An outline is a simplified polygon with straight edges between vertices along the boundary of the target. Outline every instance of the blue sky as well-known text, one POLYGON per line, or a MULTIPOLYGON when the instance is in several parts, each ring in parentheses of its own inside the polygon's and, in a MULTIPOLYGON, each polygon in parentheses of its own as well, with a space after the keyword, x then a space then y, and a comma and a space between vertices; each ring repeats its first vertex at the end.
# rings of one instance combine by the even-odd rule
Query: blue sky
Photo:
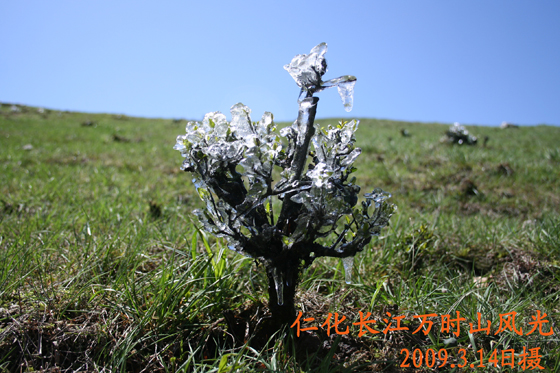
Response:
POLYGON ((429 122, 498 125, 503 121, 521 124, 560 124, 560 2, 553 0, 516 0, 314 1, 137 1, 105 0, 87 1, 53 0, 45 1, 5 0, 0 3, 0 101, 75 111, 120 113, 137 116, 200 119, 209 111, 221 111, 229 115, 229 107, 241 101, 253 110, 253 120, 258 120, 264 111, 272 111, 277 121, 292 121, 297 115, 298 86, 283 68, 296 54, 308 53, 313 46, 324 41, 329 45, 327 79, 349 74, 357 76, 353 112, 346 113, 335 89, 319 93, 318 118, 366 117, 429 122))

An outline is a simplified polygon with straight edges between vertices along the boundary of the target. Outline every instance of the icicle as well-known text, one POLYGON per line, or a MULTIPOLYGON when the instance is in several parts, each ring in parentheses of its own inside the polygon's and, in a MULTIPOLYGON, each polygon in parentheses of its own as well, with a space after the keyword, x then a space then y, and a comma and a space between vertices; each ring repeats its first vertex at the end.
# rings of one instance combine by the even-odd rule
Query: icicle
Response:
POLYGON ((340 96, 343 102, 344 107, 346 112, 350 112, 353 107, 353 92, 356 80, 350 80, 345 82, 338 84, 337 89, 340 96))
POLYGON ((346 257, 342 258, 342 260, 345 272, 345 281, 348 285, 352 283, 352 278, 351 280, 352 275, 352 271, 354 258, 353 256, 348 256, 350 257, 346 257))
POLYGON ((283 305, 283 282, 282 275, 278 273, 278 269, 273 267, 272 271, 272 275, 275 283, 275 287, 277 295, 277 304, 281 306, 283 305))

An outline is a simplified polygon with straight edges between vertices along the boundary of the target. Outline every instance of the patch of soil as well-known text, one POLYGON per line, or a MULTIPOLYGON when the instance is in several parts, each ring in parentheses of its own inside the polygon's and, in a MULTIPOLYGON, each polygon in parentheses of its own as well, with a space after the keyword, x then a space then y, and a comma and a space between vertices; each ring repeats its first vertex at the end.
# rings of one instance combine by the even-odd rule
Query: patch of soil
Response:
POLYGON ((507 256, 505 256, 500 260, 501 269, 494 277, 494 282, 500 287, 507 290, 512 283, 521 286, 536 287, 545 295, 556 293, 560 291, 560 287, 554 279, 558 275, 554 266, 550 266, 547 262, 547 258, 539 258, 536 254, 516 248, 510 248, 507 256))
MULTIPOLYGON (((422 332, 412 334, 419 326, 419 322, 407 316, 407 330, 391 331, 383 333, 389 322, 395 324, 391 316, 406 314, 407 310, 401 310, 396 306, 377 306, 370 315, 362 314, 365 320, 376 320, 367 325, 380 333, 372 334, 363 327, 364 335, 360 336, 360 325, 355 323, 360 321, 360 310, 355 307, 358 295, 354 293, 345 294, 343 290, 338 290, 333 294, 324 295, 313 291, 308 291, 296 297, 297 310, 302 312, 299 337, 297 334, 297 325, 287 329, 280 333, 281 346, 285 347, 288 354, 294 356, 300 367, 305 370, 310 370, 327 367, 332 371, 365 372, 404 372, 413 371, 401 368, 400 364, 403 360, 402 349, 420 348, 431 343, 422 332), (340 323, 335 325, 337 319, 340 323)), ((203 354, 205 358, 213 358, 219 345, 234 349, 248 342, 250 346, 260 351, 272 347, 265 344, 273 332, 266 320, 270 317, 267 308, 261 304, 252 304, 239 313, 228 311, 224 315, 227 326, 224 330, 217 324, 209 331, 203 354)), ((413 372, 422 372, 417 369, 413 372)))
POLYGON ((97 316, 85 314, 70 320, 58 320, 52 312, 47 311, 41 314, 22 313, 20 308, 16 304, 6 309, 0 309, 0 356, 4 357, 3 362, 8 364, 6 368, 10 371, 34 371, 34 370, 67 372, 79 370, 93 370, 95 365, 92 358, 108 342, 99 330, 100 323, 97 316))

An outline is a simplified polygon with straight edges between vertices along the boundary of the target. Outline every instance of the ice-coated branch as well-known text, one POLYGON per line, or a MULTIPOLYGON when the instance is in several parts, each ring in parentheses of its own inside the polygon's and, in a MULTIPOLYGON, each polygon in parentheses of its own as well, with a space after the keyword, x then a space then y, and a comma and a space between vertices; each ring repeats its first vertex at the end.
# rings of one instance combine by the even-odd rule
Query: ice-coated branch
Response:
MULTIPOLYGON (((298 185, 301 179, 308 155, 310 142, 315 132, 314 127, 314 121, 316 113, 317 104, 319 100, 317 97, 307 98, 300 102, 299 107, 298 118, 289 129, 292 133, 291 137, 296 139, 295 152, 290 167, 290 177, 288 181, 290 185, 298 185)), ((296 204, 290 199, 296 192, 290 192, 285 194, 284 201, 277 225, 280 230, 284 230, 289 218, 294 215, 296 204)))

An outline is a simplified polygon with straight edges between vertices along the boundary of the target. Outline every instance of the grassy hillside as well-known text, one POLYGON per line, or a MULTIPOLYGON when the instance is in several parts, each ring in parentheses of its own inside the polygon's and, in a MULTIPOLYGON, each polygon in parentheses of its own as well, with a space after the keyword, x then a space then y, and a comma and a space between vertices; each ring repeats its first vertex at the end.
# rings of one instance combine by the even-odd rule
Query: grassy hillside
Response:
MULTIPOLYGON (((315 318, 301 325, 319 329, 257 349, 250 339, 252 329, 266 314, 266 280, 262 267, 227 250, 222 242, 196 230, 192 209, 201 206, 188 175, 179 171, 182 157, 172 149, 177 135, 184 133, 185 121, 52 111, 2 104, 0 113, 0 371, 184 371, 188 372, 271 371, 337 372, 342 371, 433 371, 425 360, 415 368, 411 358, 416 348, 427 358, 430 348, 450 372, 451 365, 474 364, 472 371, 503 371, 491 363, 496 356, 502 366, 502 350, 515 352, 515 370, 522 370, 523 350, 537 352, 540 359, 526 358, 551 371, 560 371, 560 298, 560 128, 545 126, 514 128, 467 127, 480 140, 477 146, 453 146, 439 141, 449 125, 362 119, 356 141, 364 151, 357 162, 356 175, 364 193, 378 187, 391 192, 398 209, 388 229, 355 258, 352 285, 345 284, 342 263, 333 259, 318 260, 307 270, 297 299, 304 318, 315 318), (378 322, 368 325, 378 331, 398 322, 409 329, 359 336, 360 311, 378 322), (462 318, 458 337, 445 327, 441 315, 457 316, 457 310, 462 318), (489 332, 468 333, 470 322, 477 328, 477 312, 492 324, 489 332), (436 314, 431 331, 425 336, 415 315, 436 314), (347 318, 335 331, 321 327, 330 313, 347 318), (538 312, 547 314, 541 329, 529 334, 538 312), (500 320, 511 320, 514 311, 516 330, 502 330, 500 320)), ((321 124, 337 122, 320 119, 321 124)))

